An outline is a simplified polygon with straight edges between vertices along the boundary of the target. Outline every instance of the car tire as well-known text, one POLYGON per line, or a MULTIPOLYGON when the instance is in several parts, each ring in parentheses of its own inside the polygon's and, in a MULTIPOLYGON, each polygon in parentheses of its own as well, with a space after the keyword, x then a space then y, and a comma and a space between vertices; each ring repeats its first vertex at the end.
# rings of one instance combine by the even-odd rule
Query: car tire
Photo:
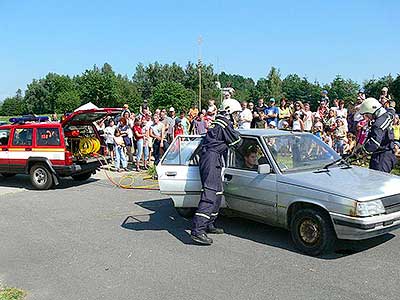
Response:
POLYGON ((332 251, 337 238, 330 219, 322 210, 306 208, 308 209, 299 209, 294 215, 291 224, 291 234, 293 241, 298 249, 304 253, 311 256, 315 256, 332 251))
POLYGON ((12 177, 16 175, 16 173, 1 173, 2 176, 7 178, 12 177))
POLYGON ((30 177, 32 185, 35 189, 41 190, 45 190, 50 189, 53 185, 53 178, 51 173, 45 165, 41 164, 34 164, 30 170, 30 177))
POLYGON ((178 214, 184 218, 189 219, 193 217, 195 213, 196 209, 197 208, 183 207, 178 207, 180 208, 175 208, 178 214))
POLYGON ((78 181, 83 181, 87 180, 91 177, 92 173, 90 172, 86 173, 76 175, 72 175, 73 180, 78 181))

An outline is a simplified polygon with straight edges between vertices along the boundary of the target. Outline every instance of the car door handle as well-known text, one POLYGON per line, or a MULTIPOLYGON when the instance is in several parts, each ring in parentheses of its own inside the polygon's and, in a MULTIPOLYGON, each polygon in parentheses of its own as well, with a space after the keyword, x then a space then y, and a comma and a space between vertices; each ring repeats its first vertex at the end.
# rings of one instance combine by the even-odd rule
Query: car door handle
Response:
POLYGON ((232 180, 233 176, 229 174, 226 174, 224 175, 225 181, 229 181, 232 180))
POLYGON ((177 174, 177 172, 175 171, 169 171, 165 172, 165 175, 168 176, 176 176, 177 174))
POLYGON ((32 151, 32 148, 25 148, 25 151, 32 151))

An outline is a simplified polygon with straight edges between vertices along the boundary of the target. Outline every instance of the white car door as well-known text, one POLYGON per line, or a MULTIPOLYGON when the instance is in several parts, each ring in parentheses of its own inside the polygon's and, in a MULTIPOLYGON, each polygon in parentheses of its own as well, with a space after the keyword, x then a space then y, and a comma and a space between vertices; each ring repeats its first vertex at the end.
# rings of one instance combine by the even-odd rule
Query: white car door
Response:
POLYGON ((202 136, 178 136, 171 144, 163 156, 157 167, 157 170, 160 192, 169 196, 173 199, 175 207, 197 207, 199 202, 202 186, 199 171, 199 158, 200 144, 202 140, 202 136))

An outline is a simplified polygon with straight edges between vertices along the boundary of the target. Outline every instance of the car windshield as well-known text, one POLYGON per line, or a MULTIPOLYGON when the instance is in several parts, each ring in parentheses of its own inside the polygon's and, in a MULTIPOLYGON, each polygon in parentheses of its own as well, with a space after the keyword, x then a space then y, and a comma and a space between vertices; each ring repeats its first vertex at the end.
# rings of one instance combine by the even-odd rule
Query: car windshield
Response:
POLYGON ((331 148, 317 137, 311 134, 292 134, 288 135, 269 136, 264 138, 268 148, 282 172, 299 171, 303 170, 318 169, 333 161, 340 159, 340 156, 331 148))

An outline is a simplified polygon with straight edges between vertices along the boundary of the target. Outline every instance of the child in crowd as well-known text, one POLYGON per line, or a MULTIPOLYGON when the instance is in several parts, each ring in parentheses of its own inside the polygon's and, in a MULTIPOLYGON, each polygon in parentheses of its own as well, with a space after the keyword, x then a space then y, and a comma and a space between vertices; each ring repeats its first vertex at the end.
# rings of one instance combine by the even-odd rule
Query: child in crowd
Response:
POLYGON ((344 151, 344 146, 347 141, 347 130, 342 118, 338 117, 336 123, 336 127, 333 133, 334 139, 334 150, 340 154, 341 155, 343 155, 344 151))
POLYGON ((215 100, 212 99, 208 101, 209 104, 207 112, 210 116, 210 117, 214 119, 216 114, 217 114, 217 106, 215 104, 215 100))
POLYGON ((104 130, 104 136, 105 142, 107 146, 107 149, 110 154, 111 159, 113 162, 115 157, 114 152, 114 135, 116 127, 113 119, 109 119, 108 123, 104 130))
POLYGON ((184 133, 184 128, 183 128, 181 119, 177 118, 175 122, 174 129, 174 138, 179 135, 183 135, 184 133))
POLYGON ((267 128, 267 126, 266 117, 264 111, 259 111, 258 113, 256 112, 255 111, 254 116, 253 120, 255 125, 255 128, 267 128))
POLYGON ((354 134, 350 133, 348 133, 347 136, 347 142, 344 146, 344 150, 343 153, 345 156, 348 155, 352 154, 354 149, 356 146, 356 138, 354 134))
POLYGON ((322 140, 328 145, 332 148, 333 148, 333 145, 332 132, 331 132, 327 131, 329 132, 324 132, 322 136, 322 140))
POLYGON ((366 116, 363 117, 365 118, 358 122, 356 126, 357 132, 356 140, 357 144, 363 145, 365 141, 368 134, 368 125, 369 121, 366 116))
POLYGON ((197 117, 192 122, 190 131, 194 134, 197 135, 201 135, 206 133, 207 129, 207 123, 204 119, 204 114, 201 112, 199 112, 197 117))
POLYGON ((116 128, 115 131, 114 135, 115 155, 115 167, 116 171, 121 172, 123 168, 123 170, 128 171, 127 166, 127 162, 124 151, 125 145, 123 137, 122 137, 120 128, 116 128), (120 164, 122 164, 122 169, 120 168, 120 164))

